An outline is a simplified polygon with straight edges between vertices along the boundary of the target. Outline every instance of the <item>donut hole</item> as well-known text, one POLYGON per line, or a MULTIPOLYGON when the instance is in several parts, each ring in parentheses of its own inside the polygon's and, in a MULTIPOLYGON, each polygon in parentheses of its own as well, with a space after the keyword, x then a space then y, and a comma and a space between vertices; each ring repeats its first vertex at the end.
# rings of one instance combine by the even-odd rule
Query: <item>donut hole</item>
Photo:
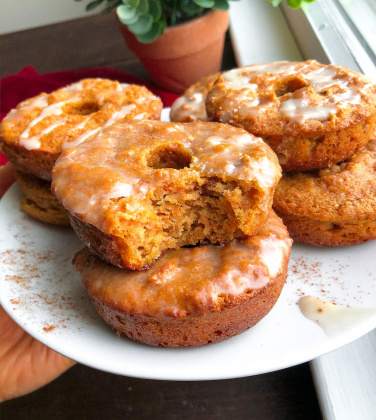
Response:
POLYGON ((173 146, 168 146, 154 150, 148 157, 147 166, 156 169, 164 169, 169 168, 179 170, 189 167, 192 161, 192 155, 181 145, 173 146))
POLYGON ((308 84, 303 78, 295 77, 295 76, 291 78, 286 78, 276 82, 274 86, 274 91, 277 98, 281 97, 287 94, 289 94, 293 93, 298 90, 308 86, 308 84))
POLYGON ((101 106, 97 103, 99 102, 92 102, 74 103, 65 105, 64 110, 65 113, 73 115, 88 115, 93 114, 97 112, 101 109, 101 106))

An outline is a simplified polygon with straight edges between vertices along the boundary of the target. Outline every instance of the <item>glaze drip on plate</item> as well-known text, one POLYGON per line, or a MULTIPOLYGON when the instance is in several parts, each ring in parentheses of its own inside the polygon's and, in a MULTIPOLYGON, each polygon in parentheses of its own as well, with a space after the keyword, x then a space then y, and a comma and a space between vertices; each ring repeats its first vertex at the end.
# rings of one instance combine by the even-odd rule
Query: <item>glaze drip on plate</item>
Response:
POLYGON ((376 326, 376 308, 349 308, 337 306, 330 302, 311 296, 303 296, 298 303, 299 307, 304 316, 318 324, 331 339, 356 329, 364 325, 372 323, 376 326))

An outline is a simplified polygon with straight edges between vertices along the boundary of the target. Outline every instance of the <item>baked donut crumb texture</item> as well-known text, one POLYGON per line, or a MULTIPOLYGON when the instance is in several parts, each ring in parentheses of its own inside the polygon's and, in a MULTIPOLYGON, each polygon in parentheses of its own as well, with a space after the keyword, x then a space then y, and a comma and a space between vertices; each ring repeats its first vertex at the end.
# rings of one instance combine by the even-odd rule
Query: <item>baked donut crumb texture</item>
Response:
POLYGON ((71 214, 71 223, 79 236, 93 252, 115 265, 139 270, 149 267, 168 249, 210 241, 215 244, 227 242, 234 238, 256 233, 266 218, 271 208, 273 192, 281 175, 276 156, 264 142, 240 129, 221 124, 201 122, 178 124, 156 121, 148 121, 131 125, 122 123, 114 125, 89 141, 63 152, 53 171, 53 191, 71 214))
POLYGON ((15 174, 16 179, 21 190, 26 195, 21 201, 20 207, 23 212, 36 219, 50 224, 59 225, 70 225, 68 212, 66 210, 51 192, 51 183, 34 176, 34 175, 16 171, 15 174))
POLYGON ((315 245, 332 246, 345 246, 359 244, 376 238, 376 141, 374 138, 362 149, 345 161, 324 169, 307 172, 285 173, 276 189, 273 206, 286 225, 292 238, 296 241, 315 245))
POLYGON ((116 267, 100 259, 85 248, 76 254, 73 263, 94 303, 95 307, 102 318, 120 333, 124 333, 131 339, 154 346, 173 347, 201 346, 225 340, 248 329, 264 317, 274 305, 280 295, 287 273, 287 268, 292 242, 283 224, 272 211, 270 216, 257 235, 241 239, 236 239, 225 245, 216 246, 208 245, 167 251, 148 271, 133 271, 116 267))

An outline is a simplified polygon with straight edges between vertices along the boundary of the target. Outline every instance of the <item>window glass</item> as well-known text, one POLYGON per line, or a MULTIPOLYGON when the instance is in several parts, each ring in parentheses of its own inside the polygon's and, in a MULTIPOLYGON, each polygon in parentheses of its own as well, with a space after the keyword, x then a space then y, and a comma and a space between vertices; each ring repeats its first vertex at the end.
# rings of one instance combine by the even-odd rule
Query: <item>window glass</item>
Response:
POLYGON ((343 12, 355 27, 359 35, 361 35, 371 51, 376 56, 376 0, 337 0, 343 12))

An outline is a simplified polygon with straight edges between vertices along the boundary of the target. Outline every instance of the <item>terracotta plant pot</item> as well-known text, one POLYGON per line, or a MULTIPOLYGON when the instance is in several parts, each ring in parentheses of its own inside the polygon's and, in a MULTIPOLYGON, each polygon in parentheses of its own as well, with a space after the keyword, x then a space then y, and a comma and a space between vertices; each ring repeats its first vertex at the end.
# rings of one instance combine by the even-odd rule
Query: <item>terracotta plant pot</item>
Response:
POLYGON ((132 33, 128 31, 127 27, 119 22, 124 39, 129 49, 136 54, 154 82, 160 86, 174 92, 181 93, 189 86, 197 81, 202 77, 212 74, 220 70, 224 44, 225 34, 229 24, 228 13, 221 11, 212 11, 202 16, 183 24, 167 28, 160 38, 149 44, 140 43, 132 33))

